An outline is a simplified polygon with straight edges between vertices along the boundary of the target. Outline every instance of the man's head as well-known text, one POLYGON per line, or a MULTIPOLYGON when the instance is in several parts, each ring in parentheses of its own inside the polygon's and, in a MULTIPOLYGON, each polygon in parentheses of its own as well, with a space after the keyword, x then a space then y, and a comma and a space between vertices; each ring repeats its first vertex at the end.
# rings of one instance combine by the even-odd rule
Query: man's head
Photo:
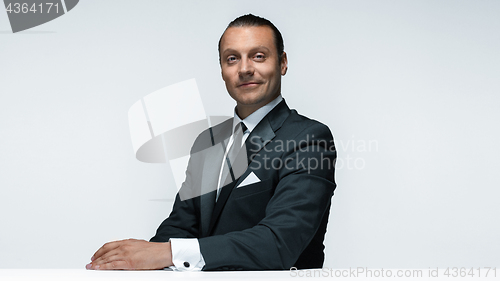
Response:
POLYGON ((287 68, 287 57, 283 49, 283 39, 277 28, 268 20, 251 15, 246 15, 233 20, 226 29, 219 42, 219 54, 222 77, 231 96, 237 103, 237 113, 241 118, 245 118, 259 108, 268 103, 278 96, 281 90, 281 75, 285 75, 287 68))
MULTIPOLYGON (((280 60, 282 55, 284 51, 284 42, 282 36, 280 32, 273 23, 268 20, 267 19, 250 14, 249 14, 238 17, 234 20, 227 26, 226 30, 232 27, 236 27, 265 26, 269 27, 273 31, 274 43, 280 60)), ((218 46, 219 56, 219 61, 220 59, 221 45, 221 41, 224 34, 220 38, 218 46)))

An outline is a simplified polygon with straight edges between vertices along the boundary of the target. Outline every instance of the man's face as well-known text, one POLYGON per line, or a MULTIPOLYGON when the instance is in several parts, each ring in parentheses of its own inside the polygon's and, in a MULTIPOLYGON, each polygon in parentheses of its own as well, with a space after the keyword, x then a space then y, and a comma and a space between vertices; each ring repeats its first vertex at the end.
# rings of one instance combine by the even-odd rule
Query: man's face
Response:
POLYGON ((266 26, 251 27, 231 27, 226 30, 221 40, 220 50, 221 58, 221 69, 222 77, 225 82, 227 90, 232 98, 237 101, 237 111, 239 116, 244 118, 259 108, 273 100, 280 94, 281 82, 281 75, 285 74, 287 70, 287 60, 285 52, 279 62, 274 39, 272 29, 266 26))

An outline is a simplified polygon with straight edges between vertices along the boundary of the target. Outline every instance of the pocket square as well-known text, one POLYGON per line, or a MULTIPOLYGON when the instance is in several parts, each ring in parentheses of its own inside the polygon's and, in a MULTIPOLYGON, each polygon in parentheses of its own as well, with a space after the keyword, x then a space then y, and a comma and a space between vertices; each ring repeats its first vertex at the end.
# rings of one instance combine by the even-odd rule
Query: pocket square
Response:
POLYGON ((236 188, 242 187, 248 185, 255 183, 257 183, 261 181, 254 173, 255 172, 251 172, 236 188))

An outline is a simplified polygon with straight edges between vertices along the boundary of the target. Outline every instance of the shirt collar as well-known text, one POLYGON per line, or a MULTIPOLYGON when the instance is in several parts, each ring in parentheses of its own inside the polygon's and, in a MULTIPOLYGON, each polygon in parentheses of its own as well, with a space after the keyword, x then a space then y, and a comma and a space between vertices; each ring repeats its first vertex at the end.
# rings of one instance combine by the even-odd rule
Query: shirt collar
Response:
POLYGON ((233 124, 232 125, 233 131, 238 123, 242 121, 245 125, 247 127, 247 131, 252 132, 253 130, 264 117, 278 104, 283 100, 281 93, 279 96, 274 99, 274 100, 263 106, 254 112, 243 120, 241 120, 239 116, 236 113, 236 109, 234 112, 233 124))

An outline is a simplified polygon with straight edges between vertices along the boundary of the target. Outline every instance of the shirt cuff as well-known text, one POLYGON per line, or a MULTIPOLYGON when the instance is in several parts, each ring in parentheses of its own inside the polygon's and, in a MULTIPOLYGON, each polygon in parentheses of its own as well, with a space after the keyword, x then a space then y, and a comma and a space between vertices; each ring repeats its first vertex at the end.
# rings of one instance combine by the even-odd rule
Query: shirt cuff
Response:
POLYGON ((172 261, 174 266, 169 267, 176 271, 200 271, 204 267, 205 263, 202 255, 200 251, 199 243, 197 238, 172 238, 170 239, 172 254, 172 261))

